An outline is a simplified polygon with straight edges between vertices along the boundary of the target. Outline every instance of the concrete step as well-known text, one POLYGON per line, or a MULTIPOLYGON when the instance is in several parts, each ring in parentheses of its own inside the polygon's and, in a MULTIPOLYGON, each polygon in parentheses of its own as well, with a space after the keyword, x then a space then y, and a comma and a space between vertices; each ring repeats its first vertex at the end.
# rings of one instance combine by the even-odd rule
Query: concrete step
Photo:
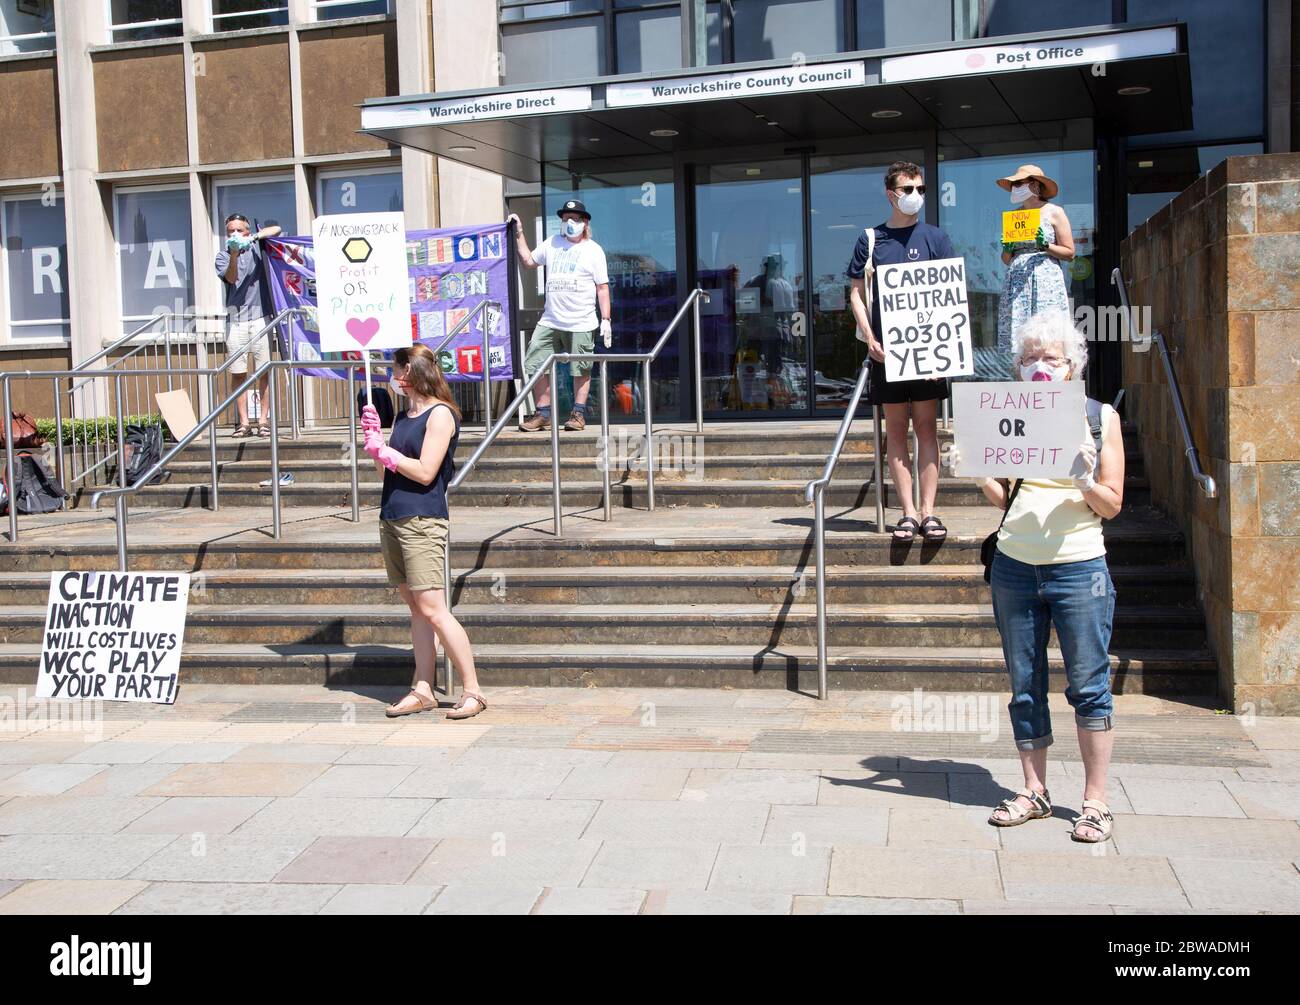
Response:
MULTIPOLYGON (((521 686, 750 687, 794 688, 816 691, 816 653, 811 647, 702 645, 622 646, 611 649, 589 645, 484 645, 475 646, 475 661, 483 687, 521 686)), ((193 645, 186 645, 182 658, 182 690, 186 683, 258 684, 409 685, 414 664, 410 648, 399 646, 283 645, 193 645)), ((828 680, 834 689, 1006 691, 1006 673, 1000 648, 950 648, 901 646, 836 648, 828 654, 828 680)), ((1116 648, 1110 657, 1116 692, 1179 696, 1209 696, 1217 691, 1217 667, 1209 652, 1116 648)), ((31 684, 36 677, 40 647, 34 644, 11 644, 0 651, 0 682, 31 684)), ((1064 687, 1060 653, 1052 650, 1049 665, 1053 692, 1064 687)))
MULTIPOLYGON (((815 589, 815 568, 746 566, 646 566, 550 568, 528 567, 484 567, 466 571, 453 567, 453 603, 497 605, 566 604, 778 604, 811 602, 815 589)), ((393 595, 383 568, 376 564, 365 568, 243 569, 193 573, 190 605, 223 604, 262 606, 290 604, 368 604, 389 602, 393 595)), ((988 603, 989 591, 978 565, 931 565, 925 566, 827 567, 827 602, 832 605, 870 602, 880 604, 988 603)), ((1195 584, 1189 569, 1177 566, 1118 566, 1112 570, 1120 606, 1195 604, 1195 584)), ((49 592, 49 573, 0 573, 0 606, 44 603, 49 592)))
MULTIPOLYGON (((656 477, 656 504, 672 507, 791 507, 806 504, 803 495, 807 481, 703 480, 656 477)), ((535 506, 549 504, 553 487, 547 482, 470 482, 455 491, 452 506, 535 506)), ((162 484, 142 487, 130 497, 130 507, 207 507, 210 493, 207 485, 162 484)), ((350 506, 350 482, 341 480, 311 484, 295 484, 281 488, 282 506, 350 506)), ((936 505, 940 508, 988 506, 983 494, 969 480, 948 478, 940 481, 936 505)), ((838 478, 832 481, 825 496, 829 506, 862 506, 871 499, 869 481, 838 478)), ((270 505, 271 488, 254 485, 230 485, 220 491, 221 506, 254 507, 270 505)), ((601 506, 602 488, 598 481, 587 480, 561 483, 564 507, 591 508, 601 506)), ((643 482, 620 483, 612 493, 613 506, 637 508, 646 506, 646 489, 643 482)), ((1134 478, 1126 481, 1125 504, 1143 505, 1150 499, 1146 479, 1134 478)), ((359 492, 362 506, 373 506, 379 503, 380 483, 361 482, 359 492)), ((73 509, 87 504, 95 488, 77 491, 73 501, 73 509)), ((895 507, 896 494, 889 481, 885 484, 885 506, 895 507)))
MULTIPOLYGON (((456 615, 472 639, 489 640, 495 645, 583 644, 604 649, 629 645, 777 645, 812 646, 816 644, 816 608, 812 602, 788 605, 686 604, 673 605, 593 604, 457 604, 456 615)), ((351 604, 297 604, 287 599, 272 606, 196 604, 187 611, 186 644, 237 644, 254 640, 264 644, 403 644, 410 640, 410 614, 404 605, 368 604, 358 598, 351 604)), ((989 604, 951 604, 937 598, 925 605, 830 605, 827 614, 827 640, 831 646, 879 646, 998 647, 1000 640, 989 604)), ((1202 614, 1194 608, 1131 605, 1115 611, 1112 643, 1119 647, 1139 647, 1156 638, 1168 650, 1200 649, 1206 644, 1202 614)), ((0 611, 0 643, 37 643, 43 638, 44 606, 15 604, 0 611)))
MULTIPOLYGON (((565 518, 565 537, 553 537, 549 513, 485 507, 454 512, 451 553, 453 570, 513 568, 564 569, 707 566, 720 571, 730 567, 804 567, 811 557, 811 508, 806 505, 768 515, 735 510, 690 510, 691 521, 682 522, 680 510, 626 511, 608 526, 595 513, 565 518)), ((215 572, 228 569, 343 570, 382 568, 376 512, 368 509, 357 524, 338 514, 297 523, 286 519, 283 540, 273 540, 266 526, 246 530, 249 511, 223 508, 194 523, 192 510, 135 511, 129 532, 131 569, 215 572)), ((828 513, 826 547, 827 567, 914 569, 931 565, 958 565, 978 571, 981 541, 997 526, 996 510, 964 508, 951 513, 949 538, 940 545, 917 540, 907 545, 875 532, 867 512, 828 513)), ((46 533, 26 531, 17 544, 0 543, 0 570, 17 573, 80 569, 117 569, 111 510, 89 522, 77 514, 50 514, 46 533)), ((1152 510, 1134 507, 1104 526, 1110 567, 1149 566, 1187 568, 1183 537, 1174 525, 1152 510)))

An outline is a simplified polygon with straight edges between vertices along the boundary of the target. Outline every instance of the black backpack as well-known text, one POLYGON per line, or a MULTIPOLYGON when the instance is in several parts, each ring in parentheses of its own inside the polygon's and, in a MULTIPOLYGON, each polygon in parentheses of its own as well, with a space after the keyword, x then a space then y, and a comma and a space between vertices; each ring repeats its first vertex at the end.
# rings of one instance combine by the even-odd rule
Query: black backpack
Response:
MULTIPOLYGON (((37 514, 62 510, 68 494, 39 457, 28 452, 20 452, 15 455, 15 475, 16 487, 12 494, 18 513, 37 514)), ((0 479, 0 512, 7 512, 10 501, 8 487, 0 479)))
MULTIPOLYGON (((127 454, 126 469, 127 484, 132 485, 155 464, 162 458, 163 434, 161 426, 132 424, 127 426, 124 441, 127 454)), ((164 480, 162 471, 152 481, 156 483, 164 480)))

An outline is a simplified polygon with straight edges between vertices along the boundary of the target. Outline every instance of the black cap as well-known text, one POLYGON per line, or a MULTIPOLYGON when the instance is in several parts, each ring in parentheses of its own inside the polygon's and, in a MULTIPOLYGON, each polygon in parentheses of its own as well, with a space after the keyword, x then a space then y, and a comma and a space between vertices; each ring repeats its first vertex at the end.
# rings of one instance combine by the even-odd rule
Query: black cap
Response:
POLYGON ((580 215, 590 222, 591 215, 582 202, 575 199, 570 199, 562 203, 557 211, 557 215, 561 215, 565 213, 575 213, 580 215))

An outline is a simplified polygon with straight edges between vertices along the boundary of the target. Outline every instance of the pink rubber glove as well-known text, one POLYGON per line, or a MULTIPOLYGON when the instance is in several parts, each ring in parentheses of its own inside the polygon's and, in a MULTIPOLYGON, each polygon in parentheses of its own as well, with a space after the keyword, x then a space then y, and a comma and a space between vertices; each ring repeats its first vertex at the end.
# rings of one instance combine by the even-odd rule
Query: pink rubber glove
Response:
POLYGON ((382 427, 381 419, 373 405, 367 404, 362 408, 361 415, 361 428, 365 431, 380 431, 382 427))
POLYGON ((365 431, 363 439, 363 449, 373 457, 377 457, 380 450, 384 447, 385 443, 382 433, 378 430, 369 429, 365 431))
POLYGON ((377 460, 389 471, 396 471, 399 461, 405 456, 388 445, 383 445, 375 455, 377 460))

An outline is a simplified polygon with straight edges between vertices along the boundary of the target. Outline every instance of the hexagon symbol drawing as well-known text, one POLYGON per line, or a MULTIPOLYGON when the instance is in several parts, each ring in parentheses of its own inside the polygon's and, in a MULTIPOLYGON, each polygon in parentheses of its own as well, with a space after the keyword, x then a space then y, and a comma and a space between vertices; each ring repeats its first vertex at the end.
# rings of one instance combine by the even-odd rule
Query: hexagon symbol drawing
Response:
POLYGON ((357 237, 348 240, 344 245, 342 251, 350 263, 363 263, 367 261, 373 249, 368 240, 361 237, 357 237))

